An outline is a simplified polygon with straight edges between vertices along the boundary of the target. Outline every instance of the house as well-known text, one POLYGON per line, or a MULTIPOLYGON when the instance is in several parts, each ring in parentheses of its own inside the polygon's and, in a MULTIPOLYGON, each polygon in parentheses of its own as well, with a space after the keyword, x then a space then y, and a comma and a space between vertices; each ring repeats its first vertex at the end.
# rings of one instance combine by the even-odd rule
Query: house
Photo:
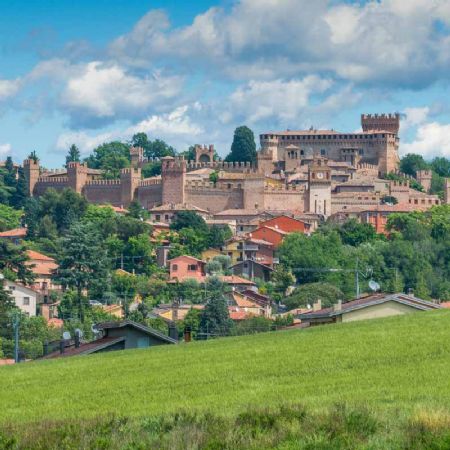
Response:
POLYGON ((205 250, 204 250, 201 255, 203 260, 207 262, 211 261, 212 260, 217 256, 222 256, 222 252, 221 251, 214 248, 209 248, 205 250))
POLYGON ((262 305, 254 300, 249 296, 242 292, 233 291, 229 295, 229 299, 228 303, 230 307, 233 307, 232 311, 242 311, 246 312, 249 316, 261 316, 269 318, 271 317, 271 307, 267 307, 270 305, 262 305))
POLYGON ((108 305, 102 305, 101 307, 104 312, 119 319, 123 319, 124 317, 124 311, 122 305, 118 304, 112 304, 108 305))
POLYGON ((272 266, 274 262, 274 245, 270 242, 266 241, 262 239, 250 238, 242 236, 236 236, 225 243, 221 248, 222 253, 230 257, 232 265, 245 260, 252 259, 266 265, 272 266))
POLYGON ((206 225, 210 228, 214 226, 221 228, 225 228, 228 227, 231 231, 234 236, 236 233, 236 220, 218 219, 205 219, 206 225))
POLYGON ((257 239, 265 241, 271 243, 275 249, 280 246, 285 236, 289 233, 282 230, 276 227, 266 226, 265 225, 259 227, 250 234, 251 239, 257 239))
POLYGON ((386 294, 381 293, 371 295, 345 303, 339 302, 331 307, 322 309, 319 301, 314 305, 312 310, 306 313, 302 313, 297 316, 302 322, 312 326, 332 323, 347 322, 406 314, 421 311, 426 311, 440 309, 440 305, 409 295, 401 293, 391 294, 386 294))
POLYGON ((27 250, 26 253, 28 257, 28 261, 26 263, 29 268, 35 275, 35 279, 32 285, 32 288, 40 292, 44 303, 47 303, 49 299, 49 293, 53 290, 60 290, 60 285, 54 284, 52 277, 58 268, 58 265, 54 259, 41 253, 31 250, 27 250))
POLYGON ((171 280, 182 282, 188 279, 194 279, 199 282, 203 282, 205 277, 205 261, 187 255, 184 255, 168 260, 169 266, 169 276, 171 280))
POLYGON ((281 215, 264 221, 260 223, 260 226, 272 227, 283 231, 289 233, 297 232, 302 233, 308 234, 311 228, 310 224, 300 220, 290 217, 286 215, 281 215))
POLYGON ((252 259, 248 259, 237 263, 231 267, 233 274, 246 277, 250 279, 250 280, 259 279, 269 282, 273 269, 252 259))
POLYGON ((219 279, 224 283, 238 291, 249 290, 256 290, 256 284, 252 281, 236 275, 226 276, 227 275, 223 276, 219 276, 219 279))
POLYGON ((95 353, 142 348, 146 348, 168 344, 176 344, 177 340, 170 337, 154 329, 129 320, 117 322, 108 322, 97 324, 96 328, 102 333, 102 337, 91 342, 72 345, 68 347, 62 347, 62 350, 48 354, 44 358, 48 359, 53 358, 92 354, 95 353))
POLYGON ((19 228, 18 228, 0 232, 0 239, 4 239, 9 241, 16 245, 20 245, 23 239, 26 237, 27 233, 27 229, 23 227, 19 228))
POLYGON ((159 317, 167 321, 172 322, 180 320, 185 320, 186 316, 192 309, 202 311, 206 306, 202 304, 182 304, 178 305, 170 304, 162 304, 152 310, 152 312, 155 316, 159 317))
POLYGON ((189 211, 194 212, 199 215, 204 219, 211 217, 209 211, 205 210, 193 205, 185 203, 169 203, 157 206, 149 210, 150 216, 150 220, 153 222, 171 224, 177 214, 182 211, 189 211))
POLYGON ((36 316, 37 310, 37 305, 40 301, 40 296, 39 292, 29 287, 23 285, 19 283, 7 280, 4 280, 4 285, 5 289, 14 300, 17 307, 26 314, 30 316, 36 316))

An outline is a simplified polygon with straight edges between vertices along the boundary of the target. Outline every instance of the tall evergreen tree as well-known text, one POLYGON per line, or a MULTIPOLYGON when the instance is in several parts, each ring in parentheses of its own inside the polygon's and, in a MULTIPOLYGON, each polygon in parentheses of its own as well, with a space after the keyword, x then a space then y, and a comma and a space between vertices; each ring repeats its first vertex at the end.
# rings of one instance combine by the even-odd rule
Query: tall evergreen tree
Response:
POLYGON ((231 150, 231 151, 226 158, 226 161, 233 162, 254 162, 256 159, 256 146, 255 141, 254 134, 252 130, 246 126, 241 126, 235 129, 231 150))
POLYGON ((16 181, 15 189, 10 200, 10 204, 15 208, 19 209, 25 206, 26 201, 28 197, 28 188, 26 179, 24 171, 21 166, 18 171, 18 177, 16 181))
POLYGON ((76 290, 78 313, 81 321, 84 322, 85 314, 85 301, 83 297, 83 292, 95 288, 101 283, 105 281, 109 265, 107 261, 106 253, 101 244, 101 239, 97 229, 92 223, 75 223, 70 229, 67 234, 62 240, 62 254, 58 260, 59 266, 58 272, 55 278, 63 287, 76 290))
POLYGON ((81 156, 80 152, 78 148, 75 144, 72 144, 70 148, 66 157, 66 168, 69 162, 80 162, 80 158, 81 156))

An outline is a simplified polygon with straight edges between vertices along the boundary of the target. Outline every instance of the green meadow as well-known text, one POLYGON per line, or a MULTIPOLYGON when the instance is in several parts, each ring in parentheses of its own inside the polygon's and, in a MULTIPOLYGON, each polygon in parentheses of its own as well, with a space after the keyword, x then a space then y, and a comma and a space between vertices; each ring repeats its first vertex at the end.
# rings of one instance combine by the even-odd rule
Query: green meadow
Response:
POLYGON ((283 331, 170 346, 28 363, 0 368, 0 448, 299 448, 431 448, 437 441, 439 449, 450 446, 450 309, 391 318, 326 326, 302 330, 283 331))

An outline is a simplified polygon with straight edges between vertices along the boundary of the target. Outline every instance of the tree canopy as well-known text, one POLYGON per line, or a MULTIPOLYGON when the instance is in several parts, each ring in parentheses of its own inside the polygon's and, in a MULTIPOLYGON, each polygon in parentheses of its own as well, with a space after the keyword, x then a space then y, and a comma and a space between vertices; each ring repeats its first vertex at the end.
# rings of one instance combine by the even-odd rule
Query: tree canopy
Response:
POLYGON ((246 126, 241 126, 235 129, 232 145, 230 153, 226 156, 226 161, 233 162, 254 162, 256 159, 256 147, 254 135, 252 130, 246 126))

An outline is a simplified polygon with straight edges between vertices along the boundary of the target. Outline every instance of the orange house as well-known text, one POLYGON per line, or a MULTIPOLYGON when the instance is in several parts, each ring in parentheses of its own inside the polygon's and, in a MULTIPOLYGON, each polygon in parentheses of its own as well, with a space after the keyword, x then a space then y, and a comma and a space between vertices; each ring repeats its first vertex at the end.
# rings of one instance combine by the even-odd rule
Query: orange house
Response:
POLYGON ((263 225, 265 226, 260 227, 253 231, 250 235, 252 239, 258 239, 263 240, 272 244, 275 249, 280 246, 285 236, 289 233, 278 228, 263 225))
POLYGON ((199 259, 187 255, 183 255, 169 260, 169 267, 170 279, 176 281, 184 281, 188 279, 194 279, 199 282, 203 282, 205 277, 205 267, 206 263, 199 259))
POLYGON ((265 226, 279 229, 288 233, 297 232, 304 233, 308 233, 310 230, 310 224, 304 222, 290 217, 285 215, 280 215, 282 216, 275 217, 271 219, 261 222, 259 226, 265 226))

